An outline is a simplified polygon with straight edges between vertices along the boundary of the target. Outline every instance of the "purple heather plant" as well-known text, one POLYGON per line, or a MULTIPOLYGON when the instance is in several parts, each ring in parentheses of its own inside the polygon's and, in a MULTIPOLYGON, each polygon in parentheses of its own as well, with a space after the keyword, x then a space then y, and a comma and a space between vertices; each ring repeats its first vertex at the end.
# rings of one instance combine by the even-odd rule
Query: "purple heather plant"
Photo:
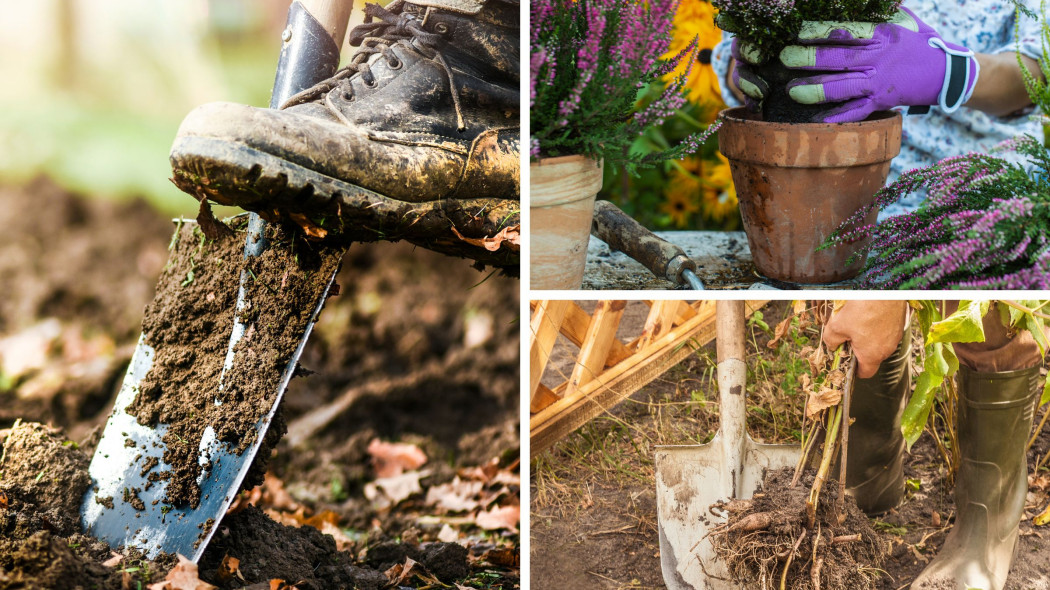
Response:
POLYGON ((696 151, 717 128, 716 124, 669 149, 643 155, 631 152, 629 148, 637 137, 651 127, 659 126, 687 101, 683 88, 691 67, 665 87, 660 95, 638 108, 637 101, 649 84, 660 84, 659 79, 687 59, 690 65, 696 62, 696 41, 670 60, 660 61, 659 57, 667 52, 678 0, 533 0, 531 6, 530 107, 530 155, 534 158, 578 154, 633 168, 679 158, 696 151))
POLYGON ((877 193, 875 203, 852 215, 821 248, 871 238, 870 251, 862 278, 865 288, 1050 289, 1050 150, 1032 136, 1021 136, 1000 144, 995 150, 1014 151, 1025 156, 1036 172, 989 154, 975 153, 944 159, 931 166, 905 172, 896 182, 877 193), (919 188, 927 188, 927 199, 916 211, 873 224, 864 224, 864 218, 875 208, 882 209, 919 188))

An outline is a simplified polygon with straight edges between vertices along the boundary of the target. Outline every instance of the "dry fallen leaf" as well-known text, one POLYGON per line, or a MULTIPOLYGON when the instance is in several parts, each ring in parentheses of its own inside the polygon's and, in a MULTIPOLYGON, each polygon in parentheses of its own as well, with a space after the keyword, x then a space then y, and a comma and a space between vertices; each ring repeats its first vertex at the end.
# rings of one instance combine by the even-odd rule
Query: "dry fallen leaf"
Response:
POLYGON ((494 236, 480 239, 464 237, 453 225, 451 228, 458 238, 467 243, 484 248, 489 251, 498 251, 503 244, 507 244, 510 251, 518 251, 520 248, 520 224, 505 228, 494 236))
POLYGON ((842 397, 842 391, 828 387, 822 386, 819 391, 810 395, 806 408, 806 414, 808 418, 813 418, 826 408, 831 407, 839 403, 842 397))
POLYGON ((302 214, 296 213, 289 213, 288 215, 290 219, 302 228, 307 237, 315 239, 322 239, 327 236, 327 231, 314 223, 309 218, 302 214))
POLYGON ((416 493, 423 492, 419 480, 430 475, 430 471, 414 471, 387 478, 380 478, 366 484, 364 488, 364 495, 376 505, 377 509, 384 510, 396 505, 416 493))
POLYGON ((49 357, 53 351, 62 332, 62 324, 56 319, 50 318, 10 336, 0 339, 0 373, 10 379, 16 379, 42 368, 47 364, 49 357))
POLYGON ((235 577, 239 579, 243 582, 244 578, 239 569, 240 560, 236 558, 232 557, 227 554, 223 558, 218 569, 218 573, 217 575, 220 582, 226 583, 230 581, 235 577))
POLYGON ((288 584, 285 580, 281 579, 271 579, 269 582, 270 590, 298 590, 296 586, 288 584))
POLYGON ((475 517, 475 521, 478 526, 486 530, 508 529, 513 532, 517 532, 517 526, 520 521, 520 506, 516 505, 510 505, 508 506, 498 506, 489 511, 482 511, 475 517))
POLYGON ((425 502, 428 505, 434 505, 448 512, 464 512, 472 510, 480 506, 477 498, 480 494, 484 485, 481 481, 463 481, 457 475, 452 482, 431 487, 427 491, 425 502))
POLYGON ((423 451, 414 445, 403 443, 388 443, 377 439, 372 440, 369 444, 367 451, 372 457, 372 462, 376 470, 377 478, 390 478, 411 470, 417 469, 427 462, 427 458, 423 451))
POLYGON ((5 492, 1 490, 0 491, 0 508, 7 508, 8 506, 8 498, 5 492))
POLYGON ((111 552, 111 557, 101 564, 105 567, 113 568, 119 565, 123 559, 123 556, 120 554, 115 552, 111 552))
POLYGON ((438 533, 437 538, 439 541, 448 543, 458 541, 459 537, 459 533, 446 523, 442 527, 438 533))
POLYGON ((790 327, 793 316, 789 316, 775 326, 774 336, 767 344, 767 348, 774 349, 778 345, 780 341, 787 333, 790 327))
POLYGON ((149 585, 147 590, 217 590, 216 587, 200 580, 198 576, 198 566, 181 555, 178 555, 179 562, 168 574, 164 581, 149 585))
POLYGON ((520 553, 512 547, 502 547, 489 550, 482 557, 483 560, 495 565, 506 567, 520 567, 520 553))

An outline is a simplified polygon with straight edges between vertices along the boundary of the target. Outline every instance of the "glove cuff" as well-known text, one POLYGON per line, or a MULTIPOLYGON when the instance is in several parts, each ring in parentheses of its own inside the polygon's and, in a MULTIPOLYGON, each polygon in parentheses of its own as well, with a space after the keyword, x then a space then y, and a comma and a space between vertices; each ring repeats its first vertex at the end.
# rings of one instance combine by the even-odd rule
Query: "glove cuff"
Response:
POLYGON ((930 46, 942 50, 945 55, 946 64, 943 85, 938 97, 938 105, 948 115, 953 112, 970 99, 976 84, 979 74, 979 64, 976 59, 973 51, 960 46, 949 45, 939 38, 935 37, 929 39, 930 46))

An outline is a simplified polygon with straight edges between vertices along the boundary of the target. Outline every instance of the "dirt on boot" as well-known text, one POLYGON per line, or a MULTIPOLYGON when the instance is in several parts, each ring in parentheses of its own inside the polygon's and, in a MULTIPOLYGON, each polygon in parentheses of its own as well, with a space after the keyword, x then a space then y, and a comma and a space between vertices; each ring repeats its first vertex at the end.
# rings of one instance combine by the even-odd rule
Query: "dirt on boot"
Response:
MULTIPOLYGON (((180 229, 169 263, 160 278, 155 299, 147 307, 143 325, 145 342, 156 350, 152 367, 141 382, 137 396, 127 409, 143 425, 169 424, 163 461, 173 470, 156 472, 156 479, 167 480, 166 502, 172 505, 196 507, 200 500, 199 476, 208 466, 198 464, 198 447, 209 425, 218 439, 239 455, 255 442, 255 425, 271 409, 282 373, 300 340, 329 278, 339 265, 341 249, 319 249, 300 241, 293 244, 292 237, 278 228, 270 228, 268 238, 274 244, 259 257, 243 259, 244 228, 209 241, 197 226, 189 224, 180 229), (218 388, 233 325, 238 286, 242 270, 251 278, 245 287, 249 305, 241 319, 249 328, 235 348, 235 369, 218 388)), ((260 450, 257 457, 264 461, 283 431, 283 421, 278 419, 268 440, 271 446, 260 450)), ((248 488, 255 485, 266 470, 256 468, 254 478, 244 482, 248 488)))
POLYGON ((814 477, 812 473, 803 477, 796 487, 789 486, 795 470, 788 468, 768 473, 759 492, 749 501, 735 501, 728 510, 729 518, 726 526, 712 532, 714 548, 734 579, 763 587, 777 583, 788 566, 785 588, 799 590, 815 588, 814 580, 819 580, 819 588, 869 588, 880 575, 878 569, 886 557, 886 546, 878 538, 867 517, 859 510, 851 497, 845 499, 846 520, 839 526, 834 506, 838 487, 830 482, 823 489, 817 511, 817 528, 806 528, 806 502, 814 477), (793 552, 794 556, 789 565, 786 560, 793 552))

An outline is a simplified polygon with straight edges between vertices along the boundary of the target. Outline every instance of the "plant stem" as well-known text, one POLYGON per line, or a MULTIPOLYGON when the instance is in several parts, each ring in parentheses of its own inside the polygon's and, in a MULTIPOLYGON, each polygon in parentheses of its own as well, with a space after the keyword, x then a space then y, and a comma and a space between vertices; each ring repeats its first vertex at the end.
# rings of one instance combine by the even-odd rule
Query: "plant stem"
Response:
POLYGON ((840 405, 830 408, 828 433, 825 442, 821 463, 806 503, 808 528, 812 529, 816 522, 816 511, 821 491, 827 478, 837 441, 837 437, 842 414, 840 405))
POLYGON ((780 582, 780 590, 786 590, 786 581, 789 568, 793 560, 795 552, 797 551, 807 531, 803 529, 794 544, 787 558, 780 582))
POLYGON ((1041 432, 1047 420, 1050 415, 1050 405, 1049 403, 1047 409, 1044 413, 1043 417, 1026 446, 1026 452, 1030 449, 1036 439, 1041 432))
POLYGON ((839 486, 835 505, 837 524, 842 525, 846 519, 846 515, 844 503, 846 484, 847 460, 848 452, 850 404, 856 368, 856 358, 853 354, 850 359, 845 379, 841 413, 843 414, 840 459, 839 486))
POLYGON ((1042 313, 1040 313, 1036 310, 1028 308, 1020 304, 1013 301, 1007 300, 998 300, 999 302, 1011 307, 1022 311, 1026 313, 1031 313, 1033 316, 1045 319, 1050 319, 1050 315, 1042 313))

